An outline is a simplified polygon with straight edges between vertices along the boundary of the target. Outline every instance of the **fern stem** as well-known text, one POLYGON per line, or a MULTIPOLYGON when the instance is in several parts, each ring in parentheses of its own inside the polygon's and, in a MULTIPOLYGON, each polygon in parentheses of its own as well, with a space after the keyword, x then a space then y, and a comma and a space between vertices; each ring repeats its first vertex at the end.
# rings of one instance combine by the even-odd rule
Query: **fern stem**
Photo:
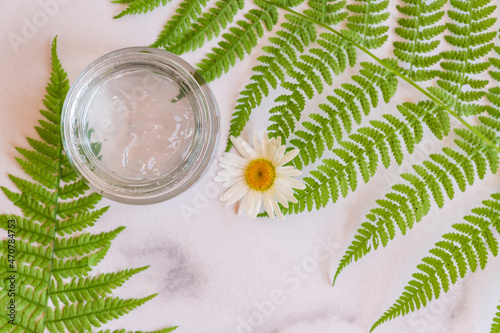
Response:
MULTIPOLYGON (((45 303, 44 314, 48 314, 49 302, 49 293, 52 286, 52 278, 54 269, 55 245, 55 241, 57 226, 58 225, 57 220, 59 204, 59 194, 61 186, 63 167, 63 147, 61 138, 58 143, 57 150, 58 157, 56 161, 58 168, 56 179, 55 196, 54 200, 53 219, 54 228, 52 228, 49 236, 52 240, 49 246, 51 250, 49 262, 49 270, 47 288, 45 292, 45 303)), ((54 67, 61 67, 60 61, 57 55, 57 36, 52 43, 52 65, 54 73, 57 73, 54 67)), ((45 331, 48 317, 44 316, 41 324, 43 333, 45 331)), ((62 102, 65 99, 63 98, 59 101, 62 107, 62 102)))
POLYGON ((466 121, 447 105, 443 103, 432 94, 420 86, 410 78, 394 68, 388 65, 381 59, 371 52, 365 47, 357 42, 329 26, 317 20, 295 11, 291 8, 274 3, 267 0, 262 0, 271 5, 272 5, 310 21, 326 29, 355 46, 381 65, 408 83, 435 103, 440 106, 461 123, 475 135, 488 145, 493 147, 500 154, 500 148, 490 140, 487 138, 466 121))

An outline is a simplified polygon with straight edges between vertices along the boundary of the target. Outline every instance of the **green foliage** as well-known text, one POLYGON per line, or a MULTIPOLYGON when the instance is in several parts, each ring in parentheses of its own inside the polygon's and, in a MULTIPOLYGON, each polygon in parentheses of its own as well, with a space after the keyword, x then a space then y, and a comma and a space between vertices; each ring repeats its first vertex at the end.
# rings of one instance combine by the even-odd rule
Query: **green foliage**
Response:
POLYGON ((250 53, 257 44, 259 38, 263 36, 265 29, 271 30, 278 21, 278 13, 275 7, 259 0, 255 0, 260 9, 251 9, 245 16, 246 20, 241 20, 237 21, 237 27, 230 28, 229 32, 222 35, 223 40, 198 64, 200 74, 209 82, 219 77, 235 65, 237 59, 243 59, 245 55, 250 53))
MULTIPOLYGON (((396 235, 396 230, 400 230, 403 235, 425 216, 429 211, 432 203, 431 197, 439 207, 443 206, 446 198, 453 199, 455 193, 454 184, 462 191, 473 184, 476 176, 480 179, 484 178, 488 168, 493 174, 497 171, 499 163, 498 153, 490 146, 486 144, 469 131, 461 129, 454 129, 455 134, 460 138, 455 141, 460 150, 455 150, 448 147, 443 148, 443 154, 432 154, 429 161, 424 161, 422 165, 413 165, 414 173, 406 173, 401 176, 407 182, 403 184, 397 184, 392 187, 392 192, 386 194, 385 198, 377 201, 378 207, 371 210, 367 217, 368 221, 363 223, 356 236, 341 260, 335 276, 335 280, 343 269, 352 262, 358 260, 372 250, 376 250, 381 245, 385 247, 396 235)), ((476 129, 492 140, 498 143, 496 132, 484 126, 477 126, 476 129)))
POLYGON ((441 20, 445 13, 440 9, 446 4, 447 0, 436 0, 432 2, 421 0, 405 0, 406 6, 396 5, 398 11, 407 17, 399 17, 397 21, 399 25, 394 32, 406 41, 394 41, 394 54, 401 62, 409 64, 409 68, 404 72, 415 81, 426 81, 431 79, 440 72, 428 68, 436 64, 441 58, 441 54, 435 52, 440 43, 437 37, 445 31, 446 25, 436 25, 441 20))
POLYGON ((356 0, 354 4, 347 5, 347 8, 351 14, 347 19, 347 28, 344 32, 346 35, 365 47, 369 49, 373 49, 380 48, 387 41, 389 28, 386 22, 390 15, 388 11, 389 0, 356 0))
POLYGON ((291 144, 300 150, 299 155, 293 160, 293 164, 296 168, 301 169, 322 157, 325 151, 333 149, 335 141, 340 142, 343 137, 344 133, 351 134, 354 123, 360 124, 363 117, 368 115, 372 109, 378 106, 381 94, 385 103, 389 102, 396 92, 398 82, 394 74, 383 67, 375 65, 371 63, 363 62, 359 74, 351 76, 352 82, 342 83, 340 88, 334 89, 334 94, 327 97, 329 104, 322 104, 318 106, 325 114, 314 113, 309 116, 310 120, 302 123, 304 130, 298 130, 293 133, 298 137, 289 141, 291 144))
MULTIPOLYGON (((413 278, 404 289, 403 293, 392 307, 388 309, 372 327, 372 331, 386 321, 405 314, 425 306, 429 302, 449 290, 451 285, 456 283, 459 278, 464 278, 467 271, 475 272, 478 268, 485 269, 490 253, 496 257, 499 251, 499 243, 493 231, 500 232, 500 193, 496 193, 488 200, 483 201, 482 206, 472 209, 473 214, 464 217, 464 221, 453 225, 453 231, 445 234, 429 252, 429 256, 423 258, 421 263, 417 267, 419 271, 413 274, 413 278)), ((498 314, 491 332, 498 332, 498 314)))
POLYGON ((447 113, 437 106, 430 102, 421 102, 417 104, 406 103, 397 107, 403 117, 403 121, 390 114, 383 115, 383 121, 370 121, 370 127, 361 127, 345 141, 339 139, 338 148, 332 148, 335 158, 324 159, 317 169, 310 172, 310 176, 304 178, 307 188, 296 192, 297 201, 284 208, 284 213, 297 213, 306 210, 310 211, 314 208, 318 209, 325 206, 331 201, 336 202, 340 196, 345 197, 350 191, 354 191, 358 185, 359 177, 366 183, 373 177, 378 168, 380 163, 387 169, 393 160, 400 165, 403 161, 404 154, 403 147, 405 147, 408 153, 413 153, 415 147, 422 139, 424 130, 422 123, 426 124, 437 137, 441 138, 447 134, 449 121, 447 113))
MULTIPOLYGON (((253 68, 254 74, 250 79, 251 82, 245 86, 237 102, 231 123, 230 132, 237 136, 240 135, 248 120, 253 109, 260 105, 264 97, 268 96, 271 88, 275 89, 284 82, 287 72, 293 68, 293 64, 297 61, 297 53, 302 53, 309 44, 315 41, 316 37, 316 28, 314 24, 296 15, 287 14, 284 21, 281 25, 281 29, 276 32, 276 36, 269 38, 270 45, 263 47, 265 54, 257 58, 260 64, 253 68)), ((231 148, 231 141, 228 139, 227 150, 231 148)))
POLYGON ((497 308, 497 310, 499 310, 496 314, 493 320, 492 327, 491 325, 490 333, 496 333, 500 332, 500 304, 497 308))
MULTIPOLYGON (((399 231, 404 235, 426 216, 433 205, 441 207, 459 191, 465 191, 489 172, 497 173, 500 149, 500 87, 486 75, 487 70, 493 80, 500 81, 500 58, 489 53, 500 53, 500 46, 495 44, 496 5, 490 0, 401 0, 389 14, 389 0, 309 0, 301 6, 301 12, 288 8, 304 1, 256 0, 257 9, 247 10, 242 21, 234 22, 236 5, 224 15, 220 14, 229 2, 219 2, 214 9, 190 17, 173 42, 163 47, 181 53, 200 47, 204 42, 222 34, 219 44, 198 66, 207 80, 211 81, 226 72, 240 59, 261 46, 250 80, 242 90, 236 104, 229 135, 242 135, 252 112, 260 106, 266 97, 272 97, 274 102, 269 110, 270 115, 269 134, 287 141, 288 149, 299 149, 299 154, 290 164, 303 171, 306 188, 295 193, 296 202, 280 207, 286 215, 321 208, 356 190, 360 181, 369 182, 379 168, 402 163, 405 156, 412 154, 428 131, 439 141, 452 134, 456 139, 451 147, 445 146, 439 154, 431 154, 427 160, 401 176, 402 180, 377 203, 367 216, 339 264, 334 280, 348 266, 373 250, 387 246, 399 231), (396 94, 401 80, 413 93, 389 111, 386 105, 396 94), (393 51, 394 58, 380 59, 373 50, 386 46, 389 39, 394 40, 392 48, 379 51, 393 51), (384 113, 366 124, 365 118, 384 107, 384 113), (389 30, 390 14, 397 24, 392 37, 389 30), (285 11, 277 29, 278 16, 277 7, 285 11), (313 100, 324 93, 321 103, 314 104, 313 100), (349 67, 353 67, 352 74, 345 74, 349 67), (452 125, 452 117, 461 125, 452 125)), ((473 226, 457 230, 458 238, 448 240, 467 249, 473 226)), ((422 306, 439 295, 431 285, 415 298, 422 306)), ((418 303, 388 313, 378 324, 416 309, 418 303)), ((486 263, 483 252, 475 264, 471 261, 464 266, 455 261, 456 268, 473 270, 486 263)), ((428 270, 423 268, 409 285, 414 288, 428 270)), ((431 253, 435 257, 425 264, 431 268, 441 257, 431 253)), ((441 292, 449 288, 440 284, 441 292)))
POLYGON ((185 0, 180 3, 179 7, 176 11, 177 14, 173 16, 167 23, 155 42, 151 47, 162 47, 167 48, 173 45, 186 34, 187 34, 191 26, 207 4, 208 0, 185 0))
MULTIPOLYGON (((120 317, 154 297, 153 295, 138 299, 123 299, 109 296, 113 290, 147 267, 126 270, 94 276, 90 275, 92 268, 104 258, 112 242, 124 228, 120 227, 114 230, 97 234, 80 232, 93 224, 109 207, 95 209, 101 198, 98 194, 88 194, 88 187, 81 181, 73 170, 64 152, 59 128, 63 103, 69 88, 66 72, 62 68, 56 52, 57 39, 52 46, 52 72, 44 101, 46 109, 40 112, 46 119, 40 121, 36 129, 41 139, 28 139, 31 149, 17 149, 23 157, 18 159, 19 164, 32 179, 31 181, 10 175, 20 194, 1 186, 2 192, 22 211, 23 216, 0 214, 0 227, 7 232, 8 237, 2 241, 1 254, 4 259, 0 265, 2 280, 0 287, 0 302, 7 305, 13 297, 10 288, 11 282, 10 277, 14 276, 16 313, 14 325, 10 323, 5 311, 0 317, 0 332, 86 332, 109 321, 120 317)), ((171 332, 174 327, 156 332, 171 332)))
POLYGON ((214 37, 218 36, 227 26, 233 19, 237 12, 243 8, 244 4, 244 0, 222 0, 215 3, 215 6, 211 8, 198 17, 197 21, 192 24, 189 31, 176 40, 165 45, 163 40, 159 39, 152 45, 156 47, 163 46, 166 50, 179 55, 189 51, 193 51, 203 45, 206 40, 210 40, 214 37))
POLYGON ((122 4, 128 4, 127 8, 125 9, 119 14, 114 17, 116 19, 124 16, 129 15, 144 13, 148 12, 153 10, 161 5, 165 6, 169 0, 114 0, 113 3, 122 4))
POLYGON ((442 52, 443 61, 440 66, 445 70, 439 73, 438 87, 430 87, 432 92, 459 115, 473 115, 481 113, 487 109, 483 105, 476 103, 484 97, 486 93, 483 89, 489 81, 485 79, 474 78, 488 69, 490 62, 480 60, 493 49, 493 41, 497 32, 487 30, 495 24, 497 19, 492 15, 497 7, 489 4, 490 0, 472 1, 455 0, 450 2, 453 8, 448 12, 448 16, 455 23, 448 23, 447 28, 450 33, 444 38, 454 49, 442 52))

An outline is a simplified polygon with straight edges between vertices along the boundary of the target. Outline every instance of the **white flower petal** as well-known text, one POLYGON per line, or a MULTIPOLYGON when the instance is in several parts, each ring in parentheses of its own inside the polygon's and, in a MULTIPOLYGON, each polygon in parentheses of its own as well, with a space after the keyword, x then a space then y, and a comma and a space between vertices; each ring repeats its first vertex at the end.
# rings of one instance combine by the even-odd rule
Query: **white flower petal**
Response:
POLYGON ((280 191, 275 187, 276 188, 271 189, 271 193, 278 201, 281 204, 286 208, 288 208, 288 201, 286 196, 280 191))
POLYGON ((251 215, 249 215, 253 217, 251 218, 256 218, 260 210, 262 203, 263 196, 261 191, 253 191, 255 192, 254 197, 253 207, 252 210, 253 210, 251 215))
POLYGON ((292 166, 278 166, 280 167, 276 167, 276 171, 277 175, 282 176, 287 176, 289 177, 294 176, 298 176, 302 174, 302 171, 296 169, 292 166))
POLYGON ((244 140, 231 136, 230 139, 233 144, 237 150, 245 159, 250 160, 255 159, 256 155, 254 149, 249 146, 244 140))
POLYGON ((248 190, 248 188, 245 183, 241 182, 240 182, 226 190, 219 198, 220 201, 225 201, 232 200, 233 196, 237 196, 239 200, 248 190))
POLYGON ((306 188, 305 184, 298 180, 294 178, 286 177, 279 177, 281 182, 286 185, 292 188, 295 188, 301 190, 306 188))
POLYGON ((272 164, 275 166, 281 166, 280 162, 283 158, 283 154, 285 153, 286 147, 284 146, 278 146, 278 147, 275 152, 273 157, 272 158, 272 164))
POLYGON ((283 215, 280 209, 278 204, 275 200, 271 200, 271 202, 274 212, 275 210, 276 216, 277 216, 282 220, 284 219, 283 215))
MULTIPOLYGON (((248 161, 240 156, 239 156, 235 154, 225 152, 219 159, 220 163, 223 163, 228 166, 231 167, 246 168, 248 164, 248 161)), ((227 167, 226 167, 224 168, 229 168, 227 167)))
POLYGON ((256 201, 256 191, 252 190, 250 190, 248 194, 247 205, 246 203, 247 208, 246 208, 248 216, 255 218, 254 214, 253 216, 254 210, 254 204, 256 201))
POLYGON ((242 213, 245 209, 247 205, 247 202, 250 196, 251 191, 248 191, 245 195, 241 201, 239 205, 237 214, 239 215, 243 214, 242 213))
POLYGON ((258 136, 257 131, 254 130, 253 133, 253 144, 256 155, 256 156, 260 157, 263 156, 262 148, 261 143, 258 136))
POLYGON ((268 214, 271 219, 274 219, 275 215, 272 202, 270 201, 275 201, 275 198, 269 193, 271 192, 264 192, 263 195, 263 203, 266 210, 268 214))
POLYGON ((267 131, 265 132, 264 132, 262 140, 262 147, 261 145, 262 157, 265 159, 269 159, 270 157, 268 150, 270 145, 269 138, 267 131))
POLYGON ((298 149, 295 149, 288 152, 283 156, 281 158, 277 164, 278 166, 282 166, 290 161, 298 155, 299 151, 298 149))
POLYGON ((228 206, 233 204, 242 198, 249 190, 249 189, 245 182, 238 182, 240 183, 236 183, 232 188, 231 186, 231 190, 234 189, 232 195, 229 196, 227 200, 226 205, 228 206))

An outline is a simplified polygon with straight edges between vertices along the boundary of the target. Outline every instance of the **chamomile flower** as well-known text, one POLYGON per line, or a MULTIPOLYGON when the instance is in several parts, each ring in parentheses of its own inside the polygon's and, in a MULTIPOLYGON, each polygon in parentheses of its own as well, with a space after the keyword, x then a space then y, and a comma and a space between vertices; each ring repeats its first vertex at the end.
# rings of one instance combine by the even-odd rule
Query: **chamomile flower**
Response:
POLYGON ((300 181, 291 177, 298 176, 302 173, 292 166, 284 166, 298 154, 298 149, 285 152, 286 147, 281 144, 281 137, 269 139, 267 132, 265 132, 261 141, 255 132, 253 140, 254 149, 242 139, 231 136, 230 139, 239 154, 225 152, 219 159, 219 165, 223 170, 219 171, 214 179, 228 189, 218 198, 229 206, 241 200, 238 211, 239 216, 245 209, 249 216, 255 218, 259 212, 262 204, 270 217, 274 219, 275 214, 283 219, 278 203, 288 208, 288 202, 297 203, 297 199, 293 195, 294 189, 304 189, 305 185, 300 181))

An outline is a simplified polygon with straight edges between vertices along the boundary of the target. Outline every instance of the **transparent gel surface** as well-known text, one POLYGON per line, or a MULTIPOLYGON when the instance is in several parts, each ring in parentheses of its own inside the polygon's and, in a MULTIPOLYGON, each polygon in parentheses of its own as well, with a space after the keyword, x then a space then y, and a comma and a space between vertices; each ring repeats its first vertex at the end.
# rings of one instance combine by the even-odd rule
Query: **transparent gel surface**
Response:
POLYGON ((147 68, 135 68, 128 70, 116 70, 111 76, 108 72, 104 79, 96 81, 87 102, 88 121, 87 129, 91 146, 98 158, 108 171, 130 180, 150 180, 157 179, 171 172, 184 162, 192 146, 195 127, 193 110, 189 99, 179 83, 172 78, 156 74, 147 68))

